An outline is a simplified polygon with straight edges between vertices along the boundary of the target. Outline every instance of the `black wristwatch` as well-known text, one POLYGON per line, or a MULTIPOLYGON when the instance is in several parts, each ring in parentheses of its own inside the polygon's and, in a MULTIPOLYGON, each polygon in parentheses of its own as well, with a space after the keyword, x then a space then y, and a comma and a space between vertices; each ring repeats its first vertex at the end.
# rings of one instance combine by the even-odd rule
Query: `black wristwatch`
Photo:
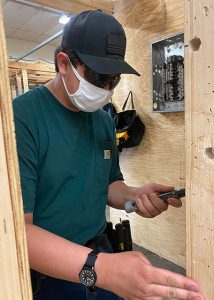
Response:
POLYGON ((94 266, 99 251, 95 250, 94 250, 89 253, 86 261, 82 269, 79 274, 80 282, 85 286, 91 290, 95 290, 96 289, 95 285, 97 278, 96 271, 95 273, 94 266))

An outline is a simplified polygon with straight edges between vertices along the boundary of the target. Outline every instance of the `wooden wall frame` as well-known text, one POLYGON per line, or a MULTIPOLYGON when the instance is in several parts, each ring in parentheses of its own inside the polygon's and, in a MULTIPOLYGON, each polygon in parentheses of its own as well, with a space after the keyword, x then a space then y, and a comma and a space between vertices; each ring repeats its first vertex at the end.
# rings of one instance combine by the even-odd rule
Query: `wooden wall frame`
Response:
POLYGON ((18 161, 17 156, 15 140, 13 117, 8 68, 6 45, 3 21, 2 7, 0 1, 0 194, 0 254, 0 280, 1 284, 0 295, 0 299, 9 300, 13 299, 22 300, 32 300, 31 286, 29 272, 29 268, 25 230, 23 210, 19 177, 18 161))
POLYGON ((39 61, 35 63, 23 62, 17 62, 9 60, 8 62, 9 70, 9 77, 10 81, 11 93, 12 98, 14 98, 19 95, 20 95, 29 90, 29 87, 33 88, 42 84, 44 84, 51 80, 55 77, 55 68, 53 64, 46 63, 40 62, 39 61))

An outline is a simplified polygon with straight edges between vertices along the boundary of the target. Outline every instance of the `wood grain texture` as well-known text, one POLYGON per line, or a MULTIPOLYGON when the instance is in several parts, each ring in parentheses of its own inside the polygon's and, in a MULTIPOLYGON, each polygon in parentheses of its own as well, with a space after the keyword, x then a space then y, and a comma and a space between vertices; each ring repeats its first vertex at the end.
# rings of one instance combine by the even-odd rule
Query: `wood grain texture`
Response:
POLYGON ((60 10, 62 10, 72 14, 77 13, 84 10, 96 9, 100 9, 108 13, 112 13, 114 6, 114 0, 64 0, 32 0, 32 2, 46 6, 60 10))
POLYGON ((1 193, 0 204, 0 265, 0 280, 1 284, 0 293, 0 299, 9 300, 13 299, 22 300, 32 300, 27 250, 25 233, 25 229, 19 177, 18 162, 16 150, 12 107, 11 100, 11 94, 9 82, 9 76, 7 58, 6 46, 1 5, 0 1, 0 79, 0 165, 0 189, 1 193))
POLYGON ((8 175, 6 162, 5 149, 4 145, 2 124, 1 113, 0 115, 0 179, 1 177, 0 184, 1 195, 0 204, 0 263, 1 266, 0 271, 0 280, 1 284, 0 295, 0 299, 4 299, 8 300, 13 299, 21 299, 21 290, 20 283, 16 250, 16 245, 14 227, 14 223, 12 214, 11 199, 8 179, 8 175))
MULTIPOLYGON (((127 49, 126 60, 141 73, 141 77, 130 75, 123 75, 123 78, 114 95, 113 100, 119 109, 126 98, 129 90, 133 90, 136 109, 146 126, 145 136, 140 146, 130 149, 124 150, 120 156, 121 167, 126 181, 129 185, 136 186, 142 185, 151 182, 155 182, 174 186, 178 188, 185 186, 185 155, 184 132, 184 113, 152 113, 152 92, 151 69, 151 43, 164 37, 175 34, 184 30, 184 5, 183 0, 173 1, 175 0, 136 0, 132 5, 120 10, 115 16, 121 22, 125 29, 127 36, 127 49)), ((185 199, 182 209, 172 209, 157 218, 150 220, 140 218, 134 214, 130 215, 133 231, 133 239, 137 244, 150 250, 179 265, 185 268, 185 199)), ((123 212, 118 211, 111 209, 111 218, 114 222, 118 222, 120 217, 126 217, 123 212)))
POLYGON ((186 14, 185 12, 185 42, 186 46, 185 59, 185 74, 186 78, 185 85, 186 109, 186 152, 187 162, 186 167, 187 189, 187 274, 199 282, 203 293, 208 300, 214 299, 214 213, 214 183, 213 179, 214 169, 214 135, 213 131, 214 125, 214 79, 213 75, 214 65, 214 58, 213 54, 214 44, 214 0, 198 1, 185 1, 186 14))

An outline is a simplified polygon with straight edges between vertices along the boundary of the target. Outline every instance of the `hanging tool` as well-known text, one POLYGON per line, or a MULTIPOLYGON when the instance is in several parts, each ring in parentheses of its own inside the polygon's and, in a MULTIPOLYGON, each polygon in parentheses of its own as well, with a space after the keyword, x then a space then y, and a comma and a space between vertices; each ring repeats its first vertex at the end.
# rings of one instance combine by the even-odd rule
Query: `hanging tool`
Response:
MULTIPOLYGON (((184 197, 185 197, 185 188, 181 188, 183 189, 175 190, 171 191, 166 193, 158 194, 158 197, 164 201, 166 201, 170 198, 174 198, 178 199, 184 197)), ((124 208, 127 213, 130 213, 135 211, 136 209, 137 211, 137 206, 136 201, 132 200, 125 202, 125 206, 124 208)))

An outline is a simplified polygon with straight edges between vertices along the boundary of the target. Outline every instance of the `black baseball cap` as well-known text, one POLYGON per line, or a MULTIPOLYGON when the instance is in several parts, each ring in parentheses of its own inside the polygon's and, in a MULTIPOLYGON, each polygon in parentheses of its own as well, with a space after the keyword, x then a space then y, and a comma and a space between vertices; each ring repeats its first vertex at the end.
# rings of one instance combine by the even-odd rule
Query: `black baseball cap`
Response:
POLYGON ((96 72, 103 74, 134 74, 140 76, 140 74, 127 63, 124 61, 126 46, 126 36, 122 25, 111 15, 98 10, 90 10, 88 11, 84 11, 76 15, 71 17, 70 21, 64 27, 61 45, 63 49, 71 50, 75 52, 84 64, 96 72))

